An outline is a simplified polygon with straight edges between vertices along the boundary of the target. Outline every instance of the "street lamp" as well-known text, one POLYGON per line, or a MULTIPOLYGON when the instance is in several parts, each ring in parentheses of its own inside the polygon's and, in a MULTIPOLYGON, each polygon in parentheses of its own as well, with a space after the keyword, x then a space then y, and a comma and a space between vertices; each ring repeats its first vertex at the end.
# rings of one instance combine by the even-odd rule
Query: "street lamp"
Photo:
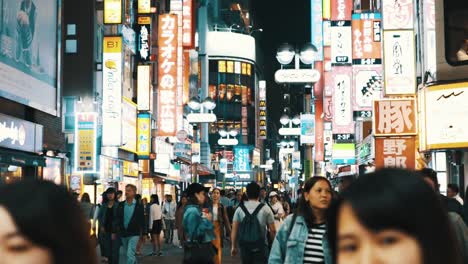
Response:
POLYGON ((192 112, 187 115, 187 119, 189 123, 211 123, 216 121, 217 119, 216 115, 211 112, 216 108, 216 103, 209 97, 205 98, 201 103, 196 97, 192 97, 187 104, 189 108, 190 108, 192 112))
POLYGON ((218 141, 218 145, 231 146, 238 145, 239 142, 238 141, 236 137, 238 135, 238 131, 236 129, 232 129, 228 131, 227 130, 223 128, 222 130, 221 128, 218 132, 221 138, 218 141))
POLYGON ((286 65, 291 63, 295 55, 295 51, 293 46, 287 43, 283 43, 278 49, 277 52, 276 57, 278 61, 281 65, 286 65))
POLYGON ((304 44, 300 51, 299 55, 300 61, 304 64, 308 65, 312 64, 315 60, 316 54, 318 51, 316 47, 312 44, 311 43, 308 43, 304 44))
POLYGON ((279 129, 279 134, 283 136, 297 136, 301 135, 301 128, 296 126, 298 126, 301 124, 301 120, 299 115, 297 115, 292 118, 291 118, 286 114, 285 114, 281 116, 280 121, 280 122, 283 127, 279 129))

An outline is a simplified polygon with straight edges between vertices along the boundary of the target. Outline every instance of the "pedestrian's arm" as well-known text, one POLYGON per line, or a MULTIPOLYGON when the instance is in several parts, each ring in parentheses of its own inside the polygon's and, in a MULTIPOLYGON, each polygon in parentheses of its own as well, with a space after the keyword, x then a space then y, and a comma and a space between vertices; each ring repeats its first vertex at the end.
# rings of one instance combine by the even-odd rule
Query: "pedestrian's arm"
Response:
POLYGON ((234 220, 232 225, 231 238, 231 244, 232 250, 235 249, 237 249, 237 235, 239 227, 239 222, 234 220))
POLYGON ((227 211, 226 207, 223 207, 223 213, 224 221, 225 225, 224 223, 226 229, 229 235, 231 232, 231 224, 229 220, 227 211))
POLYGON ((155 206, 151 206, 150 209, 149 218, 149 222, 148 224, 149 230, 152 230, 153 222, 154 221, 153 217, 155 209, 155 206))
POLYGON ((138 218, 140 229, 140 236, 142 236, 146 233, 146 229, 147 229, 145 225, 145 221, 144 210, 143 206, 139 206, 138 213, 138 218))

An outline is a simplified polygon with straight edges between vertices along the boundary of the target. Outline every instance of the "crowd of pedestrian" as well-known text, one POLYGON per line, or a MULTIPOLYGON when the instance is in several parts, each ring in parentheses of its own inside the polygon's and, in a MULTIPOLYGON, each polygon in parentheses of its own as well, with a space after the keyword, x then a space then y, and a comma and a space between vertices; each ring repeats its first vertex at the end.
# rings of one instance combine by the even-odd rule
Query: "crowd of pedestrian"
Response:
POLYGON ((78 203, 77 194, 69 193, 66 189, 45 181, 24 181, 0 187, 0 254, 4 263, 97 263, 96 245, 99 245, 102 262, 119 263, 120 251, 125 252, 125 263, 136 263, 142 246, 150 236, 154 256, 163 256, 162 234, 166 245, 178 240, 180 247, 184 249, 183 264, 221 264, 223 248, 230 248, 232 257, 239 254, 242 264, 279 263, 320 263, 331 264, 372 263, 457 264, 468 263, 468 253, 467 202, 462 199, 457 185, 451 184, 447 185, 447 196, 442 195, 436 173, 431 168, 416 172, 396 169, 384 169, 355 178, 349 178, 339 182, 339 193, 335 192, 329 180, 323 177, 313 177, 304 182, 293 199, 290 192, 267 189, 252 181, 242 190, 223 190, 216 188, 211 190, 198 183, 191 184, 182 195, 178 204, 171 195, 166 195, 163 201, 154 193, 148 202, 137 194, 137 188, 130 184, 125 187, 125 200, 120 201, 122 195, 114 188, 107 189, 102 196, 102 202, 98 207, 92 204, 88 194, 84 193, 78 203))

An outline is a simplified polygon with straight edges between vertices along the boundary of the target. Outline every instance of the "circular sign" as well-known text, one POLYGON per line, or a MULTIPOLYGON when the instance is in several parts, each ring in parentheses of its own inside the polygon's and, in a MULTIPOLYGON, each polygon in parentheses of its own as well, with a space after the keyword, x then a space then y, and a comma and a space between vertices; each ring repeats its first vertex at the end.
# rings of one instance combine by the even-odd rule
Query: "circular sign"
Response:
POLYGON ((176 138, 180 141, 182 142, 186 140, 188 136, 188 133, 184 130, 179 130, 176 135, 176 138))

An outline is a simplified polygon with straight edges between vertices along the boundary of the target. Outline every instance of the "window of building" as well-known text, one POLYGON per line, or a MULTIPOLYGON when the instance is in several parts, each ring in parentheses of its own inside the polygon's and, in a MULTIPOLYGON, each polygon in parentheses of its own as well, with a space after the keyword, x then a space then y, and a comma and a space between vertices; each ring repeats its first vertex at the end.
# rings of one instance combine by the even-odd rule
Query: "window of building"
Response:
POLYGON ((446 59, 448 63, 455 66, 460 65, 468 65, 468 1, 463 1, 445 0, 444 3, 445 48, 446 55, 446 59))
POLYGON ((437 172, 437 176, 439 184, 439 189, 442 194, 446 195, 447 189, 448 178, 447 175, 447 160, 446 153, 444 152, 435 152, 434 154, 433 152, 432 163, 432 168, 437 172))

